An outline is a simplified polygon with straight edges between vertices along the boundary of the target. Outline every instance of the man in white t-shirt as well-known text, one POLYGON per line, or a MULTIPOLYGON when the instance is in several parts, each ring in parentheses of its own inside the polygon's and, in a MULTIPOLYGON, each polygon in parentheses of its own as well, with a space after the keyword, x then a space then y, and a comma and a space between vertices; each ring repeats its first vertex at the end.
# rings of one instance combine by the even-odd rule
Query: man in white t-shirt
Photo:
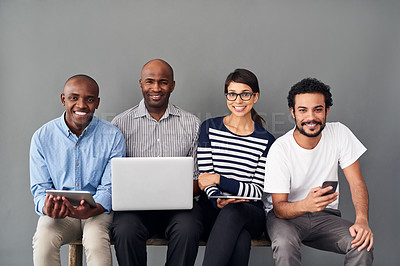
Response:
POLYGON ((347 127, 340 123, 326 123, 326 118, 332 105, 332 97, 329 87, 316 79, 306 78, 294 85, 291 89, 288 96, 288 104, 295 122, 296 127, 275 141, 268 154, 266 164, 266 174, 264 191, 272 194, 267 203, 267 229, 272 243, 273 255, 276 265, 301 265, 300 243, 315 248, 338 253, 345 254, 345 265, 372 265, 373 257, 373 234, 368 224, 368 194, 365 182, 362 176, 358 159, 367 150, 347 127), (322 188, 323 181, 338 181, 338 165, 340 165, 349 184, 356 215, 355 223, 343 219, 338 208, 339 192, 333 192, 333 186, 322 188))

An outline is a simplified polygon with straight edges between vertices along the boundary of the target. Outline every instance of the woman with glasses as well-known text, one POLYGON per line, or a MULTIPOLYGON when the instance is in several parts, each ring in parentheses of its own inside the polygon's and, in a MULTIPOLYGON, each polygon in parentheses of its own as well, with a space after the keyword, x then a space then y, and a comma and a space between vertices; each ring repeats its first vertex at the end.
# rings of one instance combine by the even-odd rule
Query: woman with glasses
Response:
POLYGON ((231 113, 224 117, 218 117, 206 120, 201 126, 198 149, 198 161, 200 173, 198 181, 201 190, 205 192, 199 198, 204 211, 204 221, 205 231, 210 232, 206 247, 203 265, 207 266, 238 265, 247 265, 250 253, 251 239, 259 236, 263 233, 265 224, 265 216, 262 200, 266 155, 275 138, 263 128, 262 119, 253 108, 259 97, 259 87, 257 77, 247 69, 237 69, 229 74, 225 82, 225 94, 227 102, 227 106, 231 113))

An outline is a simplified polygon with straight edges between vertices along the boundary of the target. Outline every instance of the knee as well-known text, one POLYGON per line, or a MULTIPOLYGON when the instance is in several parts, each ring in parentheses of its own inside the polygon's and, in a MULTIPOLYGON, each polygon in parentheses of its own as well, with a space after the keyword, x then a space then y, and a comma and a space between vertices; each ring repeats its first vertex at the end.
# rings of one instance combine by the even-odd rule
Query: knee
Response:
POLYGON ((196 219, 194 216, 189 213, 185 214, 187 215, 182 215, 173 221, 172 223, 167 230, 171 236, 177 236, 188 239, 195 238, 193 239, 198 239, 200 236, 203 230, 203 226, 200 220, 196 219))
MULTIPOLYGON (((346 256, 350 257, 351 258, 357 258, 358 261, 363 262, 373 261, 373 248, 369 251, 368 252, 366 247, 360 251, 358 250, 359 246, 355 247, 350 247, 352 246, 351 241, 355 239, 353 238, 349 235, 349 237, 347 237, 340 242, 339 243, 339 248, 343 248, 340 245, 344 245, 345 247, 346 248, 341 250, 346 250, 346 256)), ((368 265, 370 264, 366 263, 362 265, 368 265)))
POLYGON ((50 253, 56 250, 59 250, 62 244, 62 236, 56 234, 51 230, 47 228, 41 228, 41 229, 35 232, 32 243, 33 249, 37 251, 40 250, 41 252, 50 253))
POLYGON ((374 259, 373 252, 373 248, 369 251, 365 248, 359 252, 358 247, 354 247, 347 251, 346 256, 346 261, 345 265, 372 265, 372 263, 374 259))
POLYGON ((243 212, 241 210, 242 205, 240 204, 228 204, 221 209, 219 215, 226 217, 228 220, 233 221, 243 216, 243 212))
POLYGON ((85 248, 85 250, 96 250, 100 249, 107 248, 110 246, 110 236, 108 230, 107 231, 86 230, 83 234, 82 239, 82 243, 85 248))
POLYGON ((300 249, 301 243, 301 241, 292 235, 290 236, 286 234, 285 235, 279 236, 271 240, 271 245, 274 253, 290 253, 296 252, 300 249))
POLYGON ((123 240, 130 240, 128 239, 134 240, 139 238, 142 239, 147 239, 148 237, 148 232, 147 228, 143 225, 141 221, 137 219, 132 220, 127 217, 120 217, 116 219, 115 219, 110 231, 113 239, 116 241, 123 240))

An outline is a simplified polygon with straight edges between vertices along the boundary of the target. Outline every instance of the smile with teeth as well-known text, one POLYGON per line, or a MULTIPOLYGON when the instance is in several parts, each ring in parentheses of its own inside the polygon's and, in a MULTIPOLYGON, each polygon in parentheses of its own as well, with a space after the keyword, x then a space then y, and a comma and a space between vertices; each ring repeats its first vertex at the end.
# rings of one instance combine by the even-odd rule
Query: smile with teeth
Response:
POLYGON ((308 122, 303 122, 302 125, 303 127, 304 125, 307 126, 309 128, 314 128, 319 125, 321 125, 321 123, 316 121, 312 121, 308 122))
POLYGON ((245 108, 245 106, 233 106, 233 107, 235 110, 236 111, 240 112, 244 110, 245 108))
POLYGON ((155 100, 159 100, 161 97, 161 95, 150 95, 151 99, 155 100))
POLYGON ((85 112, 75 111, 75 114, 79 116, 84 116, 88 113, 85 112))

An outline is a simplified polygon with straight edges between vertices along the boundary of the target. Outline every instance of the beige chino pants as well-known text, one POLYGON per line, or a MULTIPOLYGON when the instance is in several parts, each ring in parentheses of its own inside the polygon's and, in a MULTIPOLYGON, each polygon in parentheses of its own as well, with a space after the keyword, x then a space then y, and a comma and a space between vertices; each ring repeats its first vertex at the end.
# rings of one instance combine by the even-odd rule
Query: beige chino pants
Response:
POLYGON ((88 266, 111 266, 112 262, 110 244, 109 227, 112 221, 113 214, 103 214, 83 220, 67 217, 63 219, 54 219, 47 216, 41 216, 38 221, 36 232, 33 238, 33 255, 34 265, 39 266, 57 266, 61 265, 60 258, 60 247, 64 244, 74 241, 82 237, 82 243, 85 249, 86 259, 88 266))

